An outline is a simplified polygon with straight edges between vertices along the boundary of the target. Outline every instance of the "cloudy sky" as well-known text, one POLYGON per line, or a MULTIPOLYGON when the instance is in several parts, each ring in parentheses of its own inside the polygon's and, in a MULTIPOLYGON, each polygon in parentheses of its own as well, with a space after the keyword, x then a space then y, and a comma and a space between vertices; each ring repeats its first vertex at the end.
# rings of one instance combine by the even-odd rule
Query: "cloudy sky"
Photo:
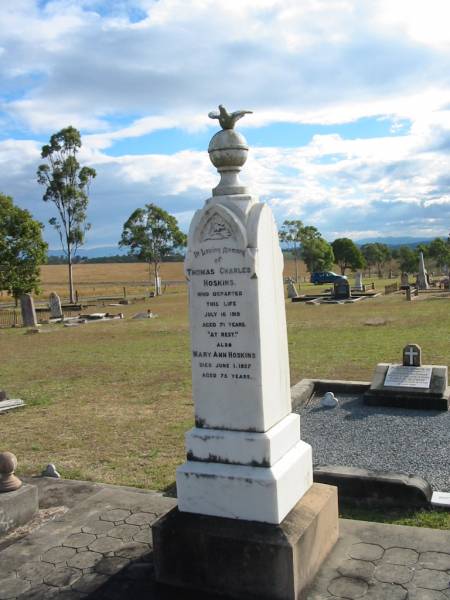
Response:
MULTIPOLYGON (((195 210, 201 206, 218 180, 206 151, 210 137, 217 129, 217 121, 208 120, 207 113, 222 103, 229 108, 255 111, 238 123, 252 150, 241 177, 274 210, 278 223, 295 218, 317 227, 329 241, 345 235, 356 240, 381 236, 431 237, 448 234, 450 223, 450 8, 449 0, 113 0, 3 0, 0 7, 0 189, 45 224, 54 212, 44 201, 35 177, 42 145, 58 130, 71 124, 82 132, 81 162, 97 169, 97 178, 91 187, 89 217, 92 226, 85 247, 110 245, 118 242, 124 221, 134 209, 152 201, 174 214, 185 231, 195 210)), ((59 248, 56 236, 48 224, 44 233, 52 248, 59 248)))

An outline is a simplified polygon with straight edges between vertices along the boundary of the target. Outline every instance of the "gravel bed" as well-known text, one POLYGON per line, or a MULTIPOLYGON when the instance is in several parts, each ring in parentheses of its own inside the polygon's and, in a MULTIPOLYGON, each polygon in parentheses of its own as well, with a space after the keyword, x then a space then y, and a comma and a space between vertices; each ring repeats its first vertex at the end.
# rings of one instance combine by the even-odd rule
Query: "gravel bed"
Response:
POLYGON ((314 465, 339 465, 417 475, 427 479, 434 491, 450 491, 450 411, 431 411, 370 406, 364 405, 361 395, 341 394, 336 393, 340 405, 334 409, 324 408, 320 405, 322 394, 312 398, 306 406, 298 408, 296 412, 301 415, 301 438, 312 446, 314 465))

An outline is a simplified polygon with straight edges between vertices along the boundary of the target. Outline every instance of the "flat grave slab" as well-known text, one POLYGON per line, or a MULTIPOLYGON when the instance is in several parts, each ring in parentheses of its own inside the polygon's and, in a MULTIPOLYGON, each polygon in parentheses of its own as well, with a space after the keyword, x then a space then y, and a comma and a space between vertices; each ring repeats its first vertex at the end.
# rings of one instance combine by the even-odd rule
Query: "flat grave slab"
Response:
MULTIPOLYGON (((409 474, 419 476, 427 480, 434 491, 450 492, 450 415, 449 411, 430 410, 368 405, 364 400, 362 392, 340 392, 335 390, 335 394, 339 401, 339 406, 333 409, 328 409, 321 406, 322 391, 312 396, 309 401, 295 409, 301 418, 301 429, 302 439, 313 446, 313 466, 338 465, 363 468, 367 470, 409 474)), ((331 382, 329 389, 333 389, 331 382)))
POLYGON ((414 409, 439 410, 448 411, 450 392, 448 385, 448 367, 443 365, 421 365, 421 348, 416 344, 407 344, 403 350, 403 364, 379 363, 376 367, 370 388, 365 394, 365 400, 368 405, 394 406, 414 409))

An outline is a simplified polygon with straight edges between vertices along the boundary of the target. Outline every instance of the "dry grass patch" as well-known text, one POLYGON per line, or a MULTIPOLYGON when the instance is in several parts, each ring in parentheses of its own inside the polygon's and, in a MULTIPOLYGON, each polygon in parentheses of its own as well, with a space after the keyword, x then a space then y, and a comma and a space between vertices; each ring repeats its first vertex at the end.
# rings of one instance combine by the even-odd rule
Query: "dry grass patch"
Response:
MULTIPOLYGON (((193 425, 193 415, 186 287, 172 293, 121 309, 129 317, 148 308, 160 316, 156 319, 98 322, 74 328, 51 326, 51 333, 29 336, 22 330, 0 330, 0 385, 13 397, 23 398, 28 404, 26 408, 0 415, 1 446, 18 454, 21 473, 38 474, 48 462, 54 462, 64 477, 93 480, 162 490, 173 483, 176 466, 184 460, 184 432, 193 425)), ((287 303, 287 313, 292 383, 306 377, 370 380, 376 362, 400 360, 402 346, 409 342, 421 344, 425 363, 450 364, 450 351, 447 333, 450 329, 450 302, 449 298, 408 303, 400 294, 346 305, 310 306, 299 303, 287 303), (366 327, 365 321, 376 318, 388 321, 384 327, 366 327)))

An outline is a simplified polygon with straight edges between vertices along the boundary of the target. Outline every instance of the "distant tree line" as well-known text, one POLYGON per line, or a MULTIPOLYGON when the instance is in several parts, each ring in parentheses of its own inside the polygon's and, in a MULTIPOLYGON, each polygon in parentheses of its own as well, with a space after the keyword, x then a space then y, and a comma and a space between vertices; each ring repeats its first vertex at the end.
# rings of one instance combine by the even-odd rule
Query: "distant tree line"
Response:
POLYGON ((309 272, 330 270, 334 264, 338 265, 343 276, 347 270, 353 271, 367 269, 370 277, 374 270, 381 278, 387 266, 391 264, 392 259, 396 261, 401 271, 412 273, 417 272, 420 251, 440 269, 447 268, 450 263, 450 236, 445 240, 441 238, 436 238, 428 244, 423 243, 413 247, 406 245, 395 248, 390 247, 383 243, 369 243, 359 246, 349 238, 338 238, 329 244, 315 227, 305 225, 299 220, 285 220, 279 231, 279 238, 282 245, 292 256, 295 262, 295 276, 298 281, 298 259, 303 260, 309 272))
MULTIPOLYGON (((73 264, 92 264, 115 263, 138 263, 143 261, 136 256, 126 254, 128 255, 112 255, 95 257, 77 256, 73 257, 73 264)), ((180 262, 184 260, 184 255, 180 253, 175 253, 164 257, 163 257, 161 262, 165 263, 168 262, 180 262)), ((64 256, 49 256, 48 259, 47 264, 52 265, 66 264, 67 260, 64 256)))

